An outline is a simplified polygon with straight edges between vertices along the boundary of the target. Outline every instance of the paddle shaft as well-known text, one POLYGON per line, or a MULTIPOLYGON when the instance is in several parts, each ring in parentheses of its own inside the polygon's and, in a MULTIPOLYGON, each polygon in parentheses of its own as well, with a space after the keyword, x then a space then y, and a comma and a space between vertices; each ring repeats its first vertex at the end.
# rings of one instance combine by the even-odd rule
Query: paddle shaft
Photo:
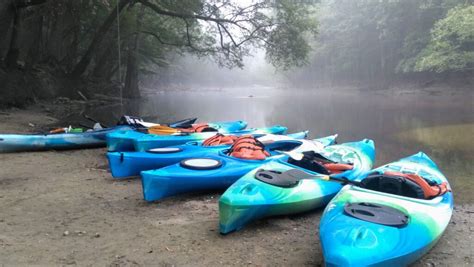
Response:
POLYGON ((302 170, 297 169, 293 169, 287 172, 292 172, 292 175, 295 176, 305 177, 305 179, 310 178, 315 178, 324 180, 329 181, 339 182, 339 183, 355 185, 357 186, 360 185, 360 182, 352 181, 346 178, 332 177, 334 176, 328 175, 314 175, 309 173, 302 170))
POLYGON ((85 114, 83 114, 83 117, 86 119, 91 121, 95 123, 99 123, 100 124, 106 128, 109 128, 109 126, 107 126, 107 125, 100 122, 93 118, 92 118, 85 114))

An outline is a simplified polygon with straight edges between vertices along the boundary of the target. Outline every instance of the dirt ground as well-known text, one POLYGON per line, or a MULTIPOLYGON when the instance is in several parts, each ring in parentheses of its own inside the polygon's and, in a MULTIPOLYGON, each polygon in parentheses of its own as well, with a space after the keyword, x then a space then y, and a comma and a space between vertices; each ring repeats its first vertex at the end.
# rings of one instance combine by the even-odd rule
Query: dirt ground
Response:
MULTIPOLYGON (((259 221, 238 232, 223 236, 218 232, 218 193, 186 195, 167 199, 158 203, 146 203, 142 198, 140 181, 136 179, 119 181, 113 180, 107 170, 104 148, 72 151, 0 154, 0 264, 5 266, 18 265, 71 265, 128 266, 143 265, 166 266, 283 266, 324 265, 319 240, 318 225, 322 210, 297 216, 272 218, 259 221)), ((437 245, 413 266, 472 266, 474 262, 473 238, 474 234, 474 208, 472 204, 460 204, 455 207, 454 215, 446 232, 437 245)), ((9 110, 0 112, 0 132, 30 131, 29 123, 39 125, 54 122, 54 118, 49 117, 37 106, 28 110, 9 110)))

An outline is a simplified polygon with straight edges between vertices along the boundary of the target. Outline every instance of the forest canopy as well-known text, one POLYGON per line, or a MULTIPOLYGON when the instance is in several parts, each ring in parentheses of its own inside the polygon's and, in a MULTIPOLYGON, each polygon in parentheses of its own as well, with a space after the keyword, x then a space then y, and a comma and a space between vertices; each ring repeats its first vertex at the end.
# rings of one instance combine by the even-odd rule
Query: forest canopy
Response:
POLYGON ((250 55, 253 49, 265 49, 269 61, 283 68, 302 65, 307 61, 309 52, 308 35, 316 33, 316 22, 310 17, 309 8, 310 2, 285 0, 278 1, 266 0, 253 1, 187 0, 180 1, 160 0, 65 0, 59 1, 37 0, 7 0, 0 3, 0 35, 10 37, 2 43, 2 58, 6 67, 20 65, 28 67, 36 63, 52 63, 60 67, 64 73, 76 78, 83 76, 110 79, 117 76, 120 81, 124 77, 126 96, 131 97, 139 96, 138 85, 138 74, 153 73, 156 66, 167 66, 175 54, 186 53, 212 58, 222 66, 231 67, 243 67, 243 57, 250 55))

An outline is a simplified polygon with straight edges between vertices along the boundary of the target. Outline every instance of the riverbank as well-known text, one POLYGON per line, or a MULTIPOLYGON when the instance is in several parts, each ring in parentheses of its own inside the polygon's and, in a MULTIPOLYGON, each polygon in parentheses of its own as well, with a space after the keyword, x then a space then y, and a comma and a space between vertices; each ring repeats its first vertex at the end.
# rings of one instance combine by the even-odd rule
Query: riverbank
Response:
MULTIPOLYGON (((259 221, 238 232, 223 236, 218 233, 218 193, 189 195, 170 198, 158 203, 143 202, 140 181, 136 179, 119 181, 113 180, 108 172, 104 149, 90 149, 86 150, 28 153, 0 154, 0 258, 3 265, 126 265, 130 266, 149 265, 172 266, 271 266, 303 265, 318 266, 323 264, 318 234, 319 221, 322 210, 296 216, 272 218, 259 221)), ((473 266, 474 204, 457 204, 449 227, 437 245, 413 266, 473 266)), ((36 105, 26 110, 5 110, 0 113, 0 132, 29 132, 38 127, 56 123, 55 114, 48 105, 36 105)))

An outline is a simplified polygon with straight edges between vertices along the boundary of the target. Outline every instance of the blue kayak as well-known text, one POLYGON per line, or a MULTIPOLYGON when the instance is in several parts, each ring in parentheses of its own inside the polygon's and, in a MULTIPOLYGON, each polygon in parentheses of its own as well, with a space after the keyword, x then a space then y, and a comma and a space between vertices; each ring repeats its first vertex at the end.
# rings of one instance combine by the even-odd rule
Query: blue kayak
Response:
POLYGON ((97 130, 93 130, 80 133, 76 133, 72 132, 68 133, 46 134, 0 134, 0 152, 12 152, 31 151, 54 150, 76 149, 81 148, 86 148, 101 147, 106 145, 106 136, 112 133, 129 131, 133 129, 132 127, 124 125, 97 130))
POLYGON ((270 153, 270 156, 263 160, 253 160, 237 158, 227 155, 227 147, 210 156, 202 158, 191 158, 184 160, 179 163, 155 170, 143 171, 141 173, 144 198, 147 201, 155 201, 170 196, 188 192, 225 189, 246 173, 264 164, 281 158, 286 155, 279 151, 297 151, 320 150, 325 146, 333 144, 335 141, 336 135, 320 139, 310 140, 289 140, 277 141, 264 146, 265 150, 270 153))
MULTIPOLYGON (((147 151, 151 149, 171 146, 183 144, 194 141, 201 141, 209 138, 215 135, 215 132, 202 132, 200 133, 195 133, 180 135, 176 135, 171 137, 164 135, 149 135, 139 138, 133 140, 135 151, 147 151)), ((285 134, 287 130, 287 127, 276 125, 271 127, 263 128, 252 128, 231 132, 228 133, 239 136, 242 135, 269 134, 285 134)))
MULTIPOLYGON (((157 140, 165 145, 157 147, 160 147, 183 144, 190 141, 196 141, 203 140, 215 134, 215 132, 185 133, 178 135, 161 135, 147 134, 146 129, 143 131, 129 131, 127 130, 114 132, 108 135, 107 136, 107 151, 135 151, 134 142, 136 140, 146 139, 151 138, 156 141, 157 140)), ((247 128, 247 122, 243 121, 231 121, 229 122, 222 122, 208 123, 208 126, 216 130, 220 133, 232 133, 247 128)), ((137 150, 140 151, 147 151, 146 150, 137 150)))
MULTIPOLYGON (((225 234, 241 229, 250 222, 266 217, 301 213, 323 207, 337 194, 342 187, 339 183, 327 182, 314 177, 322 174, 315 172, 315 166, 302 164, 302 159, 292 162, 288 156, 279 160, 262 165, 246 174, 226 190, 219 201, 220 233, 225 234), (296 172, 296 176, 286 176, 291 172, 296 172)), ((361 141, 328 146, 318 153, 333 162, 342 163, 350 163, 351 168, 331 176, 338 177, 344 177, 353 181, 372 168, 375 157, 375 149, 373 140, 365 139, 361 141)), ((303 161, 315 164, 312 158, 311 161, 303 161)))
POLYGON ((414 262, 431 249, 439 239, 448 225, 453 211, 453 196, 446 178, 440 171, 434 162, 422 151, 411 156, 383 166, 369 172, 360 179, 360 183, 356 185, 347 185, 333 198, 324 211, 320 224, 320 237, 326 266, 406 266, 414 262))
MULTIPOLYGON (((107 156, 111 173, 114 178, 120 178, 140 175, 141 171, 156 169, 178 163, 182 160, 192 157, 204 157, 215 154, 222 149, 230 148, 230 145, 203 146, 201 142, 190 142, 183 145, 152 149, 145 152, 108 152, 107 156)), ((269 140, 299 139, 303 139, 307 137, 308 131, 285 135, 260 134, 258 139, 262 142, 269 140)), ((269 133, 272 129, 268 129, 269 133)))

